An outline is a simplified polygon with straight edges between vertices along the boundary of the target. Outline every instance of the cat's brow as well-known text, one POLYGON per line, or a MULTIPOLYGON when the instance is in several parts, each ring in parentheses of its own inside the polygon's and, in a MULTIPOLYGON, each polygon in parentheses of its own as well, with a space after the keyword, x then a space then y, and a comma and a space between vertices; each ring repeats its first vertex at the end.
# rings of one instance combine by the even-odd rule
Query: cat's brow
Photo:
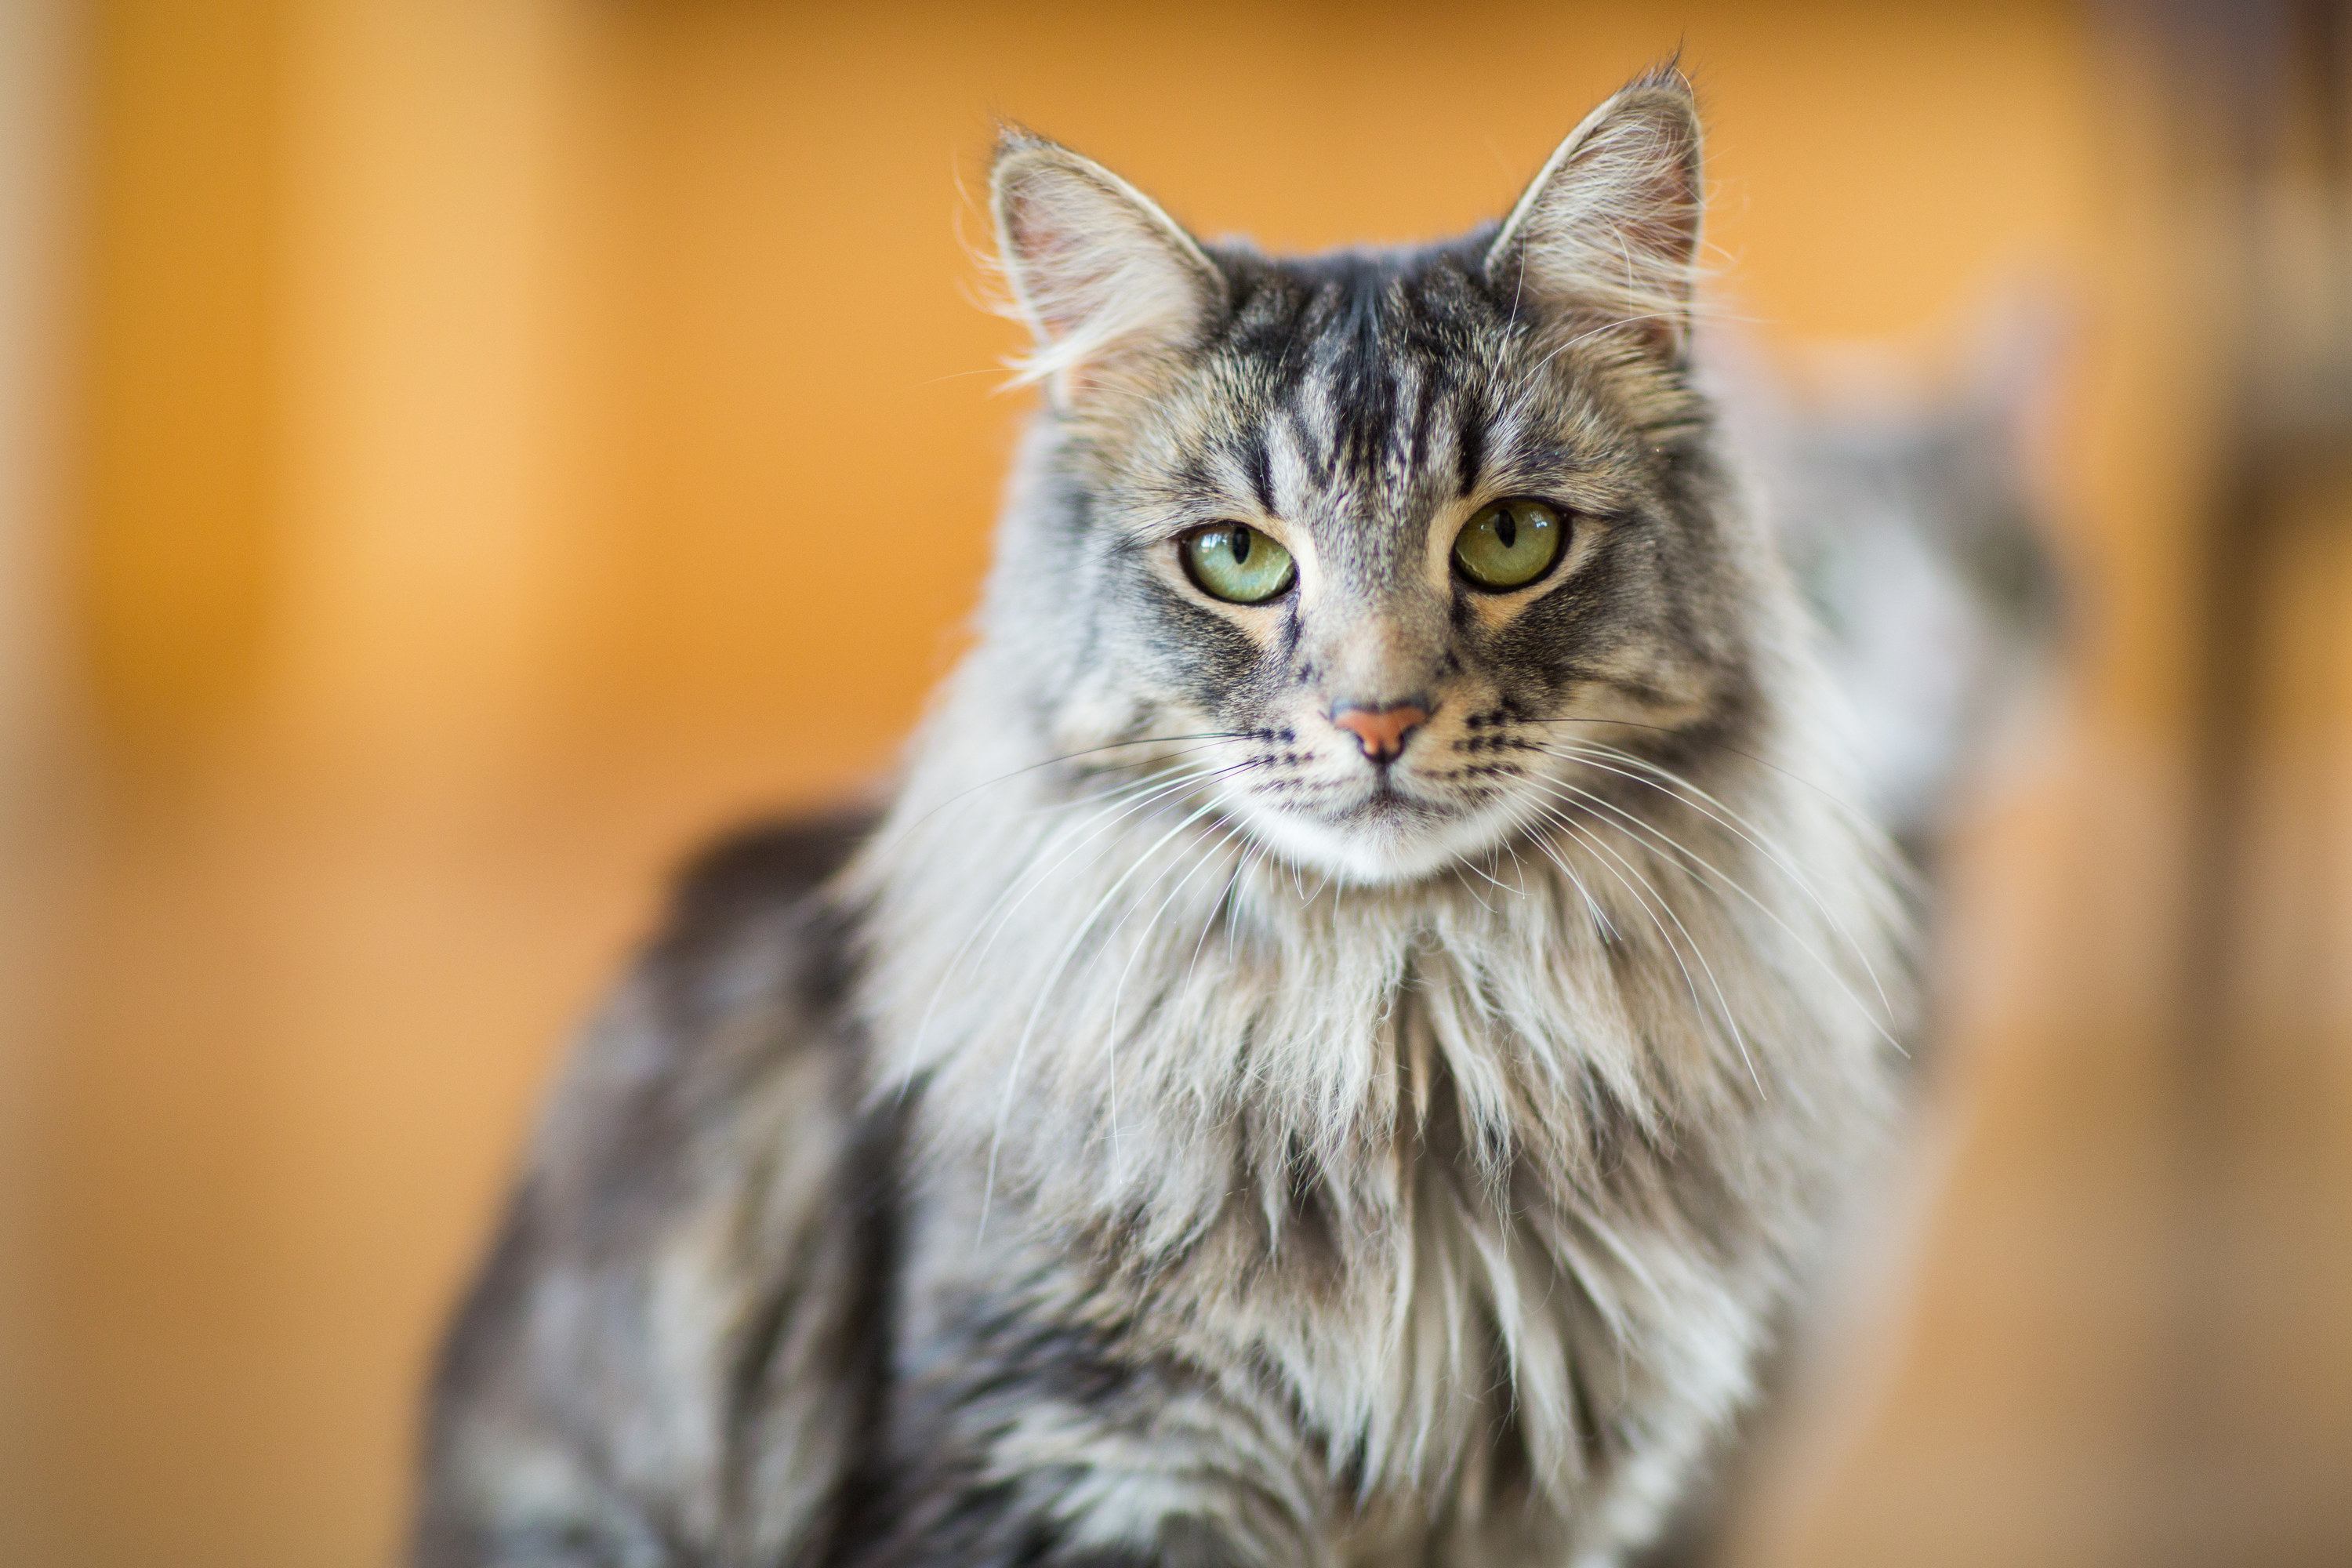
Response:
POLYGON ((1483 472, 1487 436, 1486 411, 1478 402, 1465 395, 1456 404, 1458 489, 1461 497, 1467 499, 1476 490, 1483 472))
POLYGON ((1273 480, 1271 455, 1267 434, 1262 423, 1253 422, 1244 430, 1242 439, 1240 460, 1253 494, 1264 512, 1271 517, 1278 511, 1273 480))

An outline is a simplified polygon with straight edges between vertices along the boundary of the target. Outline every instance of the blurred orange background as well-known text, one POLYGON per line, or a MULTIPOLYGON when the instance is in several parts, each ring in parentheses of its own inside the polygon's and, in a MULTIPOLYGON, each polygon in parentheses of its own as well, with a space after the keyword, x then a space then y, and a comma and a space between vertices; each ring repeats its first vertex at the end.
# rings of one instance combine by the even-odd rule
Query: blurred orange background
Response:
POLYGON ((2242 309, 2221 279, 2234 220, 2179 162, 2179 106, 2118 6, 1775 5, 808 5, 741 0, 14 0, 0 35, 0 1562, 246 1568, 393 1561, 420 1373, 566 1035, 651 915, 665 866, 738 816, 872 787, 960 643, 1022 399, 998 395, 1013 329, 978 309, 979 187, 994 115, 1019 118, 1108 163, 1200 227, 1290 248, 1445 234, 1497 213, 1593 101, 1678 46, 1707 110, 1720 298, 1769 345, 1891 338, 1933 364, 2005 278, 2053 279, 2078 319, 2069 374, 2039 453, 2077 602, 2069 663, 2046 714, 1958 828, 1941 972, 1948 1058, 1811 1410, 1741 1540, 1755 1564, 2341 1564, 2352 1556, 2352 454, 2306 453, 2270 489, 2255 639, 2215 620, 2206 580, 2230 512, 2242 309), (2214 671, 2242 677, 2230 836, 2210 849, 2214 671), (928 548, 877 583, 857 554, 869 519, 916 515, 928 548))

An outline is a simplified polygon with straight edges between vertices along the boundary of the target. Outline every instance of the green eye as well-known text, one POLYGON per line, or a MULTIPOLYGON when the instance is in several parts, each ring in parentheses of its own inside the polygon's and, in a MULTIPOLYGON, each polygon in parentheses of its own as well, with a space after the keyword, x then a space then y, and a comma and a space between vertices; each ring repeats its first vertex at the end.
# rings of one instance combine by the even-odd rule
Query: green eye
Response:
POLYGON ((1179 548, 1189 575, 1202 591, 1221 600, 1242 604, 1259 604, 1273 599, 1289 588, 1297 577, 1291 554, 1270 536, 1238 522, 1218 522, 1184 537, 1179 548))
POLYGON ((1559 510, 1540 500, 1511 500, 1490 504, 1480 510, 1458 534, 1452 552, 1455 566, 1474 584, 1487 590, 1503 591, 1524 586, 1546 574, 1559 555, 1569 528, 1559 510))

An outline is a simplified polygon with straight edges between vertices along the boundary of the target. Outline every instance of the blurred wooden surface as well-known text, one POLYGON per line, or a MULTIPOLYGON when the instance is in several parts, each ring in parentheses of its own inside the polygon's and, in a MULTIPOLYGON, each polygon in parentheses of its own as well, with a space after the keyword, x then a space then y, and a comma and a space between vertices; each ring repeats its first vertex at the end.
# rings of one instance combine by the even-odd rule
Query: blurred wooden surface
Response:
MULTIPOLYGON (((5 799, 10 1132, 6 1239, 24 1267, 0 1317, 24 1384, 0 1492, 7 1563, 247 1568, 388 1562, 396 1541, 416 1376, 562 1038, 649 912, 661 868, 700 833, 745 810, 834 795, 878 776, 958 644, 1020 403, 993 394, 1011 330, 975 308, 976 183, 993 114, 1015 116, 1105 159, 1200 225, 1287 247, 1448 232, 1496 211, 1594 100, 1680 43, 1713 119, 1714 239, 1733 308, 1786 339, 1915 336, 1927 342, 2014 268, 2054 273, 2082 310, 2082 360, 2045 454, 2083 593, 2075 661, 2032 750, 1962 833, 1946 973, 1952 1055, 1897 1210, 1869 1248, 1831 1383, 1750 1534, 1748 1557, 1769 1564, 2147 1564, 2168 1554, 2188 1509, 2224 1521, 2252 1563, 2340 1563, 2352 1542, 2352 998, 2339 961, 2352 912, 2352 661, 2344 529, 2314 524, 2266 622, 2261 875, 2247 891, 2259 1041, 2239 1092, 2268 1160, 2214 1265, 2240 1311, 2219 1343, 2234 1464, 2187 1485, 2167 1445, 2172 1071, 2200 544, 2219 437, 2204 265, 2146 137, 2158 107, 2088 22, 2062 4, 1537 6, 812 6, 712 0, 101 0, 82 14, 75 128, 70 491, 54 518, 52 731, 5 799), (919 514, 931 549, 879 582, 858 557, 857 529, 879 511, 919 514)), ((2340 521, 2352 499, 2316 486, 2310 515, 2340 521)))

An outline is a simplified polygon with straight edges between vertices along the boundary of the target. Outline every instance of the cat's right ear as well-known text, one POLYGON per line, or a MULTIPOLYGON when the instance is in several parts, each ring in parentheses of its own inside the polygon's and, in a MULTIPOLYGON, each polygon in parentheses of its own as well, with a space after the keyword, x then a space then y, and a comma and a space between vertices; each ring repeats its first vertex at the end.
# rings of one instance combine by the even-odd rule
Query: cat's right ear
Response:
POLYGON ((1057 405, 1069 409, 1104 393, 1148 384, 1155 371, 1198 334, 1224 298, 1223 278, 1196 243, 1157 205, 1127 183, 1075 153, 1026 132, 1010 132, 999 142, 992 173, 992 206, 1000 254, 1018 311, 1035 334, 1036 347, 1015 363, 1022 380, 1045 383, 1057 405))

